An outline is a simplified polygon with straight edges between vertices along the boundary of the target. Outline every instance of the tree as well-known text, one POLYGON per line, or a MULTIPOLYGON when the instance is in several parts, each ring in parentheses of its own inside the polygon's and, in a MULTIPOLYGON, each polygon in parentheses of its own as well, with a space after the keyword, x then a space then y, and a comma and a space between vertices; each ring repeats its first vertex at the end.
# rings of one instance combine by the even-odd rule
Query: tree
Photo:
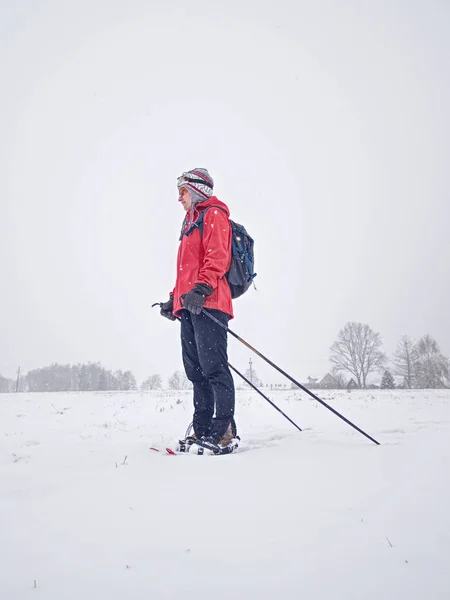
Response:
POLYGON ((119 370, 117 370, 113 373, 111 373, 111 384, 110 389, 115 390, 122 390, 123 376, 123 371, 119 370))
POLYGON ((403 377, 404 386, 409 389, 416 387, 419 369, 419 355, 417 345, 406 335, 401 338, 398 344, 392 360, 395 374, 403 377))
POLYGON ((13 389, 13 385, 14 383, 12 379, 8 379, 0 375, 0 393, 5 392, 11 392, 13 389))
POLYGON ((169 378, 168 383, 170 389, 177 390, 185 390, 190 388, 192 384, 187 378, 185 374, 181 371, 175 371, 169 378))
POLYGON ((383 389, 393 389, 395 388, 395 384, 394 379, 390 371, 385 369, 382 379, 380 387, 383 389))
POLYGON ((249 367, 245 372, 245 377, 255 386, 260 386, 260 382, 256 373, 256 372, 253 367, 252 361, 253 360, 249 359, 249 367))
POLYGON ((27 373, 26 377, 19 380, 19 389, 36 392, 43 391, 71 391, 110 390, 131 390, 137 388, 135 379, 133 374, 129 371, 124 372, 118 371, 114 374, 109 370, 105 369, 100 363, 91 363, 80 365, 60 365, 55 363, 38 369, 32 370, 27 373))
POLYGON ((137 389, 137 385, 136 380, 134 376, 130 370, 126 370, 122 375, 122 377, 120 389, 126 391, 133 390, 137 389))
POLYGON ((334 379, 336 383, 336 389, 345 389, 347 386, 347 380, 345 376, 342 372, 340 372, 334 368, 331 374, 334 379))
POLYGON ((150 376, 141 384, 141 390, 152 390, 161 389, 162 385, 162 379, 160 375, 159 374, 155 374, 150 376))
POLYGON ((330 360, 335 371, 349 373, 355 377, 359 388, 366 387, 367 376, 372 372, 380 370, 383 366, 386 359, 384 354, 381 350, 382 342, 379 334, 374 332, 368 325, 355 322, 349 322, 345 326, 339 333, 337 339, 331 347, 331 351, 330 360))
POLYGON ((99 378, 98 386, 98 390, 101 391, 105 391, 109 389, 109 387, 108 374, 106 370, 102 370, 102 371, 99 378))
POLYGON ((73 391, 77 391, 79 390, 80 370, 80 365, 73 365, 71 368, 71 376, 70 374, 71 385, 70 389, 73 391))
POLYGON ((88 367, 84 364, 81 367, 79 375, 79 381, 78 385, 80 391, 88 391, 90 388, 90 376, 88 367))
POLYGON ((88 363, 89 378, 90 384, 89 390, 99 390, 99 381, 101 373, 104 369, 99 362, 95 363, 88 363))
POLYGON ((430 335, 426 335, 421 338, 417 344, 418 362, 418 370, 417 379, 418 387, 425 388, 445 388, 450 387, 450 374, 448 358, 442 355, 438 344, 430 335))
POLYGON ((346 385, 346 389, 349 391, 353 389, 358 389, 358 385, 357 384, 353 378, 350 378, 347 383, 346 385))

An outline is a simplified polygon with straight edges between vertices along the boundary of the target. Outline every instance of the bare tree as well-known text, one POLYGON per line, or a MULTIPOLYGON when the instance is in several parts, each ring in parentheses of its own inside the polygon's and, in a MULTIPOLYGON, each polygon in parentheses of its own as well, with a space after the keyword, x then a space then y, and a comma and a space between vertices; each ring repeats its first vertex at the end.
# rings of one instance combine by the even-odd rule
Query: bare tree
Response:
POLYGON ((160 389, 162 386, 162 379, 160 375, 158 374, 154 374, 150 376, 141 384, 141 390, 151 390, 160 389))
POLYGON ((395 374, 403 377, 405 387, 409 389, 416 387, 419 370, 419 355, 417 345, 406 335, 401 338, 392 359, 395 374))
POLYGON ((448 358, 442 355, 438 344, 429 334, 421 338, 417 344, 418 359, 419 363, 418 372, 418 385, 422 388, 446 388, 450 387, 450 372, 448 358))
POLYGON ((187 378, 185 374, 181 371, 175 371, 169 378, 168 382, 169 384, 169 388, 175 390, 183 390, 190 389, 192 386, 191 382, 187 378))
POLYGON ((336 342, 331 346, 331 350, 330 360, 335 371, 349 373, 355 377, 359 388, 365 388, 367 377, 370 373, 381 370, 386 360, 385 354, 381 351, 382 342, 379 334, 374 332, 368 325, 349 321, 339 333, 336 342))

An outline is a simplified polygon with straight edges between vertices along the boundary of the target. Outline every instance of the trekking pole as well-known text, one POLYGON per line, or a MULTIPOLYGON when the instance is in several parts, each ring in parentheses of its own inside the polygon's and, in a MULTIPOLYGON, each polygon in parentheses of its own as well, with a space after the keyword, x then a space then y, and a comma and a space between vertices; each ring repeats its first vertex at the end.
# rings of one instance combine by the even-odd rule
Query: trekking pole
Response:
POLYGON ((257 392, 268 402, 279 412, 292 424, 300 431, 303 430, 291 419, 272 401, 258 388, 247 378, 229 363, 228 362, 228 366, 236 373, 249 385, 257 392))
MULTIPOLYGON (((232 370, 238 375, 250 386, 264 398, 268 402, 289 421, 293 425, 300 431, 303 430, 289 417, 272 401, 259 389, 248 379, 234 367, 228 362, 228 367, 232 370)), ((156 303, 151 306, 161 306, 162 303, 156 303)), ((182 321, 180 317, 176 317, 178 321, 182 321)))
POLYGON ((224 329, 248 348, 256 354, 298 387, 307 393, 313 398, 353 428, 377 445, 380 445, 380 443, 329 405, 308 389, 297 381, 260 352, 208 312, 202 308, 202 312, 217 324, 224 329))

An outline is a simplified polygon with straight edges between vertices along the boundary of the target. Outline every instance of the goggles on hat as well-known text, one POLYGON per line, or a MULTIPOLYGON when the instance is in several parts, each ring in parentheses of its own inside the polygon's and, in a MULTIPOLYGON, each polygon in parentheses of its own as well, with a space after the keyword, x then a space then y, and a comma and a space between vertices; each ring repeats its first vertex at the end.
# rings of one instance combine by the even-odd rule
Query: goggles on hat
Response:
POLYGON ((202 185, 206 185, 210 187, 209 183, 204 180, 191 177, 189 173, 185 171, 182 175, 177 178, 177 186, 179 187, 186 183, 196 183, 202 185))

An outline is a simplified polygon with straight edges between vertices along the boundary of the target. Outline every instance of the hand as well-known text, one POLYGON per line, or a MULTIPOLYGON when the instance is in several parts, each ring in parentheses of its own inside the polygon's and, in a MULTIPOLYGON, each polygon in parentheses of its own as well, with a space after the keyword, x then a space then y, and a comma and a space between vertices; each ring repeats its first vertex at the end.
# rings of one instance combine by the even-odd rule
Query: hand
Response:
POLYGON ((173 296, 170 296, 170 298, 167 302, 161 303, 161 307, 160 314, 166 318, 172 321, 176 321, 176 317, 173 314, 173 307, 174 305, 173 296))
POLYGON ((184 307, 192 313, 197 315, 201 313, 204 304, 207 297, 213 293, 213 288, 206 284, 197 284, 194 288, 184 296, 184 307))

